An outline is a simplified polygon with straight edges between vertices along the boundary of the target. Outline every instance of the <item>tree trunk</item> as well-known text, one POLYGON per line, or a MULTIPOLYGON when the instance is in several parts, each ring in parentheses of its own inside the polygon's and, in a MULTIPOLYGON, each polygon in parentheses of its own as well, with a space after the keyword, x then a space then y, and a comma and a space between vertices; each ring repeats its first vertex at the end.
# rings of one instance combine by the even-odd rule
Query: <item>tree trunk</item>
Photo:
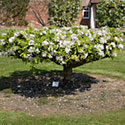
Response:
POLYGON ((66 65, 63 66, 64 79, 64 84, 66 84, 70 83, 71 79, 72 71, 72 67, 70 67, 66 65))

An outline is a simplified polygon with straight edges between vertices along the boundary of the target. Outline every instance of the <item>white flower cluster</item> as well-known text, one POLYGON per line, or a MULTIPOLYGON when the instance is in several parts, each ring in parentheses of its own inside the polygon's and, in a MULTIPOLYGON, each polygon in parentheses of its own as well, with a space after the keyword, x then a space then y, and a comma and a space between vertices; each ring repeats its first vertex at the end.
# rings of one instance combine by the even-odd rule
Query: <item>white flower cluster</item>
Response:
POLYGON ((0 43, 1 47, 2 46, 6 44, 3 38, 2 40, 1 38, 0 43))
POLYGON ((49 59, 54 61, 62 65, 67 63, 68 62, 72 62, 77 61, 77 62, 81 61, 86 60, 86 59, 91 61, 95 58, 103 58, 108 55, 110 57, 116 56, 117 54, 115 50, 118 49, 123 49, 123 45, 120 43, 124 40, 123 39, 117 35, 115 37, 113 36, 111 30, 106 27, 101 29, 91 30, 88 29, 82 26, 78 26, 74 27, 67 27, 59 28, 45 27, 39 30, 28 31, 24 31, 16 32, 10 35, 8 40, 4 39, 7 34, 3 34, 0 40, 0 46, 2 46, 3 47, 2 51, 5 51, 6 54, 10 56, 21 56, 21 58, 25 59, 31 62, 33 62, 36 60, 40 60, 43 58, 49 59), (5 48, 7 48, 8 46, 8 50, 4 49, 5 48))

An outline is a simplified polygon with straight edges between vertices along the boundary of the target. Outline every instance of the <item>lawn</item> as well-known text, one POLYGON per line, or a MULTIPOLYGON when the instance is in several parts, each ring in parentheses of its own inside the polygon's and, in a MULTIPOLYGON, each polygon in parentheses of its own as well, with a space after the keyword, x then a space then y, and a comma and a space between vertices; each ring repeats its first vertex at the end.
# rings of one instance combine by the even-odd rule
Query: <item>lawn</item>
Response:
POLYGON ((125 110, 122 110, 118 111, 112 112, 101 114, 103 115, 71 115, 73 116, 67 115, 58 115, 46 117, 34 116, 30 116, 23 113, 14 113, 0 112, 0 125, 124 125, 125 123, 125 110))
MULTIPOLYGON (((80 72, 92 73, 101 74, 109 76, 122 78, 125 79, 125 48, 124 49, 124 50, 118 53, 118 56, 113 59, 107 59, 109 58, 102 60, 101 60, 91 63, 84 65, 75 69, 75 71, 80 72)), ((125 42, 124 41, 124 46, 125 46, 125 42)))

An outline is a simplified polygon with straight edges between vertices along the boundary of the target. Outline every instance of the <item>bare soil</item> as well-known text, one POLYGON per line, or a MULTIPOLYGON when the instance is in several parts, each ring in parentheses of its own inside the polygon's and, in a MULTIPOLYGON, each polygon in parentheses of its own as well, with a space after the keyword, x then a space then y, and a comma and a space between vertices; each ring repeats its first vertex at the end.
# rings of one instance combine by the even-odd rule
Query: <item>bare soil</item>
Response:
POLYGON ((0 90, 0 111, 17 112, 24 112, 31 115, 40 115, 61 114, 82 114, 86 113, 90 114, 97 113, 101 113, 109 111, 112 111, 120 109, 125 108, 125 80, 98 75, 94 74, 92 75, 88 74, 74 73, 71 79, 71 81, 70 85, 64 87, 60 86, 57 88, 52 87, 52 82, 55 81, 59 81, 59 82, 61 86, 63 82, 63 78, 62 73, 47 73, 43 75, 33 75, 25 77, 18 77, 8 78, 5 80, 0 80, 0 84, 6 84, 10 86, 0 90))

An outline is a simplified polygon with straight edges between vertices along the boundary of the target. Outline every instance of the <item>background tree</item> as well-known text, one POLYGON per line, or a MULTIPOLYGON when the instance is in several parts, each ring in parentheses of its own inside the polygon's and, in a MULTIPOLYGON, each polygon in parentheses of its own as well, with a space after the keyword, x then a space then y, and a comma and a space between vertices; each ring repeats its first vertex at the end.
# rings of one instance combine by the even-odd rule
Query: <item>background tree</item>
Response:
POLYGON ((24 25, 24 26, 28 24, 28 23, 25 19, 26 12, 28 8, 29 0, 0 0, 0 24, 9 25, 7 26, 16 25, 24 25))
POLYGON ((74 25, 76 21, 78 18, 80 12, 81 6, 81 0, 50 0, 49 5, 48 14, 49 12, 49 21, 50 25, 53 25, 61 27, 66 26, 70 26, 74 25))
POLYGON ((100 27, 106 26, 113 27, 123 27, 123 23, 125 22, 125 1, 123 0, 100 0, 100 1, 97 5, 97 17, 96 15, 97 19, 96 17, 97 26, 100 27))

